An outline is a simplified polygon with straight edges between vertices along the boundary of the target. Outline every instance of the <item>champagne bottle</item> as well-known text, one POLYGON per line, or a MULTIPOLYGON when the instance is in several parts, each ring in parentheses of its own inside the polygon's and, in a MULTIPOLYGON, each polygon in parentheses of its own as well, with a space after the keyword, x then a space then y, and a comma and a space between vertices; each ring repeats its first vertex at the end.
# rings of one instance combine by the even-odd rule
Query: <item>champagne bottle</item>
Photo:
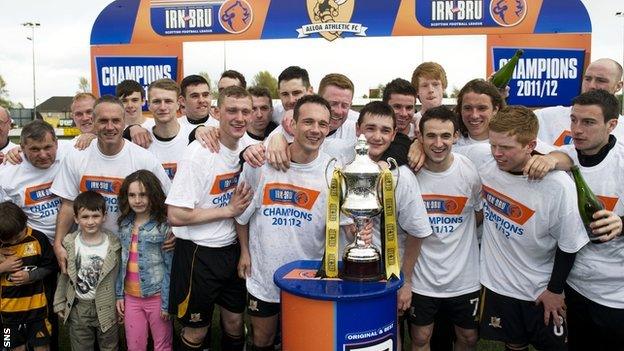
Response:
POLYGON ((592 229, 588 226, 593 220, 594 222, 593 215, 594 213, 604 208, 602 204, 586 183, 582 176, 578 166, 573 166, 571 169, 577 192, 577 197, 579 213, 584 224, 590 240, 595 243, 603 243, 592 233, 592 229))
POLYGON ((515 68, 520 58, 523 54, 523 49, 519 49, 515 52, 514 56, 493 75, 490 81, 499 89, 505 89, 512 77, 515 68))

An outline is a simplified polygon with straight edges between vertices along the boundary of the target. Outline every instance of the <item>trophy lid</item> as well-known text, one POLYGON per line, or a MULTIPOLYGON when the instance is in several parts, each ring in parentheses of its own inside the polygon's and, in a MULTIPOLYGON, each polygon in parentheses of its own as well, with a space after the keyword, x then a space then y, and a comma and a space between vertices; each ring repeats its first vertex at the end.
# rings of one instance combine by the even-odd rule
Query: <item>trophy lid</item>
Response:
POLYGON ((355 148, 355 159, 343 169, 343 173, 350 174, 380 174, 380 168, 368 155, 369 146, 368 145, 366 139, 362 133, 358 138, 355 148))

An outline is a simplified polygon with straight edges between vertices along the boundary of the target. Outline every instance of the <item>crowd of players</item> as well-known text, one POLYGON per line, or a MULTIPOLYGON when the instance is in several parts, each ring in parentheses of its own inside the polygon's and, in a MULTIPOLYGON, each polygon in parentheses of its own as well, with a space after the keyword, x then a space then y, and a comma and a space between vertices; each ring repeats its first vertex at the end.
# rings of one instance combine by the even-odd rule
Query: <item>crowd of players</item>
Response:
MULTIPOLYGON (((333 156, 343 165, 351 161, 357 135, 365 135, 371 160, 382 163, 390 156, 398 160, 396 200, 404 286, 399 290, 397 310, 411 337, 411 350, 447 349, 474 350, 479 337, 503 342, 507 350, 527 350, 529 344, 540 350, 613 350, 624 349, 624 243, 621 239, 624 186, 617 176, 624 167, 624 137, 615 93, 622 88, 622 66, 608 58, 593 61, 584 72, 581 93, 568 105, 532 111, 522 106, 506 106, 504 94, 485 79, 473 79, 460 90, 453 110, 440 105, 448 81, 443 67, 431 61, 417 66, 410 81, 398 77, 385 86, 382 101, 370 102, 358 112, 351 109, 354 87, 350 78, 334 72, 323 77, 315 93, 305 69, 292 65, 279 74, 278 89, 281 105, 273 106, 269 90, 259 87, 246 88, 245 78, 237 71, 226 71, 219 81, 217 105, 212 108, 209 82, 199 75, 186 76, 179 84, 166 78, 151 83, 147 92, 134 80, 119 83, 115 96, 96 97, 87 93, 75 95, 70 110, 81 135, 70 141, 57 140, 52 131, 22 133, 19 146, 7 140, 11 121, 7 111, 0 108, 0 143, 5 164, 0 166, 0 196, 20 206, 28 217, 28 226, 46 235, 52 245, 61 272, 66 273, 68 254, 62 244, 74 221, 73 202, 80 193, 91 189, 105 196, 107 209, 105 229, 118 233, 118 185, 132 172, 146 168, 158 177, 167 195, 168 220, 174 231, 162 250, 174 250, 168 311, 183 326, 177 351, 205 349, 215 305, 220 308, 222 350, 242 350, 245 346, 244 311, 250 316, 252 350, 273 350, 279 342, 280 295, 272 277, 278 266, 299 259, 321 260, 324 251, 327 184, 326 166, 333 156), (586 181, 605 206, 587 229, 578 214, 574 182, 565 172, 577 164, 586 181), (153 118, 143 117, 142 106, 146 101, 153 118), (305 194, 303 202, 292 200, 297 192, 305 194), (415 110, 417 98, 422 108, 415 110)), ((367 226, 367 240, 380 244, 379 218, 367 226)), ((48 301, 53 301, 56 273, 43 279, 48 301)), ((11 272, 3 269, 2 288, 12 284, 5 278, 23 267, 14 265, 11 272)), ((343 227, 343 243, 353 238, 353 225, 343 227)), ((12 252, 3 251, 1 262, 9 261, 12 252)), ((16 307, 3 302, 1 312, 16 307)))

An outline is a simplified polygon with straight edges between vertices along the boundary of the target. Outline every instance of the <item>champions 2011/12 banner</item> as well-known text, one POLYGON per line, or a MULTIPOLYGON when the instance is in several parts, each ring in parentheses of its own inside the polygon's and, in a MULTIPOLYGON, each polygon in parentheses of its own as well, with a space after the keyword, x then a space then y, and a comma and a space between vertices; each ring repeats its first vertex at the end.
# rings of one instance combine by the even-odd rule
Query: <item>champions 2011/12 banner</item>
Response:
POLYGON ((525 48, 525 62, 529 68, 541 70, 547 64, 547 71, 527 78, 518 73, 512 87, 511 101, 532 106, 567 104, 575 88, 577 94, 583 67, 588 63, 591 40, 591 25, 587 11, 580 0, 319 0, 116 0, 101 12, 94 24, 91 36, 92 79, 95 92, 108 91, 113 81, 121 76, 119 71, 101 71, 108 56, 127 61, 124 65, 138 67, 145 66, 148 72, 143 84, 152 76, 164 75, 165 70, 156 70, 155 60, 170 58, 177 61, 176 69, 169 72, 173 79, 180 80, 183 73, 183 43, 193 41, 283 39, 299 39, 320 38, 333 42, 348 38, 395 36, 460 35, 485 35, 487 39, 487 74, 496 70, 507 53, 517 48, 525 48), (565 68, 576 67, 576 74, 552 75, 565 68), (576 63, 568 55, 573 53, 576 63))

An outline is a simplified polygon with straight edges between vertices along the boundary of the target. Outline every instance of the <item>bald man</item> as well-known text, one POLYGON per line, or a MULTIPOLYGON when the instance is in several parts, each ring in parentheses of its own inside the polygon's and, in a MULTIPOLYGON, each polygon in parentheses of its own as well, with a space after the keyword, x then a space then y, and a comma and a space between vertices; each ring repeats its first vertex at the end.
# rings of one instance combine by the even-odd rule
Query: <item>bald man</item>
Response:
POLYGON ((9 141, 8 135, 11 128, 11 118, 8 110, 3 107, 0 107, 0 164, 4 159, 4 155, 11 149, 17 145, 9 141))
MULTIPOLYGON (((539 139, 556 146, 560 146, 572 143, 572 134, 570 130, 570 120, 571 106, 553 106, 534 111, 538 118, 540 128, 538 134, 539 139)), ((617 62, 608 58, 600 58, 590 64, 584 72, 581 89, 581 93, 585 93, 592 90, 602 89, 607 91, 614 95, 622 89, 623 83, 622 79, 623 73, 623 67, 617 62)), ((618 142, 624 144, 624 123, 619 123, 611 133, 616 137, 618 142)))

